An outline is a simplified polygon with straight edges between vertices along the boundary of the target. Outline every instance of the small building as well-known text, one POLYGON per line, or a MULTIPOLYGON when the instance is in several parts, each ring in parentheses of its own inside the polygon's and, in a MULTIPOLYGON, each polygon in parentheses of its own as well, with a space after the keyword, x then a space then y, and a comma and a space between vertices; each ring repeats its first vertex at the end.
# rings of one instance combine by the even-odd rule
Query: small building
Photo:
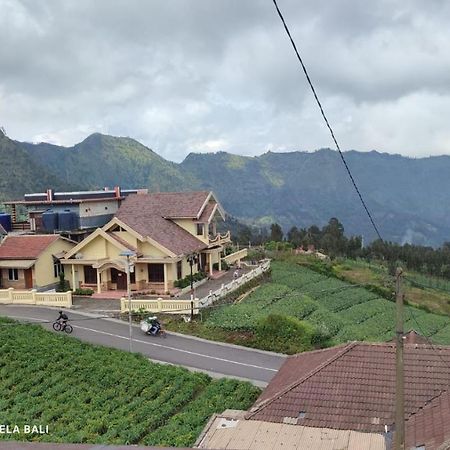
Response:
POLYGON ((67 268, 67 277, 73 288, 86 287, 94 288, 98 293, 110 290, 127 290, 126 267, 126 258, 120 255, 127 251, 133 254, 131 261, 133 265, 130 275, 130 290, 147 291, 162 294, 169 292, 174 288, 174 282, 198 271, 212 274, 214 265, 221 269, 221 253, 225 244, 231 241, 229 232, 223 235, 216 232, 216 221, 224 219, 224 212, 212 192, 182 192, 180 193, 158 193, 129 195, 122 203, 114 218, 82 241, 65 256, 63 263, 67 268))
POLYGON ((75 245, 75 243, 58 235, 8 235, 3 241, 0 246, 0 287, 4 288, 29 289, 34 288, 53 287, 59 280, 60 273, 63 269, 60 260, 66 252, 70 251, 75 245))
POLYGON ((80 241, 96 228, 104 225, 110 221, 119 208, 121 203, 128 195, 140 192, 147 192, 147 189, 122 189, 118 186, 113 189, 107 189, 95 191, 55 192, 50 188, 44 193, 25 194, 23 200, 5 202, 4 205, 9 208, 13 231, 30 231, 40 233, 60 233, 74 240, 80 241), (26 221, 18 221, 18 212, 21 208, 26 210, 28 217, 26 221))
MULTIPOLYGON (((320 450, 324 448, 344 450, 390 450, 395 436, 395 394, 396 366, 395 343, 375 343, 353 342, 341 346, 315 351, 307 352, 289 357, 249 411, 238 416, 226 414, 214 418, 198 443, 199 448, 237 448, 246 449, 271 448, 320 450)), ((450 347, 426 344, 413 332, 406 336, 404 348, 405 397, 405 450, 438 450, 450 449, 450 347)))

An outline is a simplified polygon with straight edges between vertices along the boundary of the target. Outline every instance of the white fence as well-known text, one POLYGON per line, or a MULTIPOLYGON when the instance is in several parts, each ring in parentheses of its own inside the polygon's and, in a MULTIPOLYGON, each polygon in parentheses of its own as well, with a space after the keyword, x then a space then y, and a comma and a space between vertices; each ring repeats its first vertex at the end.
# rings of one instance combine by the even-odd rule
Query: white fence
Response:
POLYGON ((199 306, 202 307, 208 306, 212 304, 218 300, 223 297, 247 283, 253 279, 259 276, 270 269, 270 260, 265 260, 254 269, 244 274, 240 277, 236 279, 225 285, 223 283, 220 288, 215 291, 211 291, 208 295, 204 297, 199 300, 199 306))
POLYGON ((72 307, 72 291, 64 292, 38 292, 35 290, 16 290, 12 288, 6 289, 0 290, 0 304, 23 304, 28 305, 51 306, 68 308, 72 307))
MULTIPOLYGON (((160 298, 156 299, 143 300, 137 299, 131 299, 131 311, 142 310, 153 313, 181 314, 188 315, 191 313, 191 309, 193 306, 193 313, 198 315, 198 299, 194 299, 192 306, 190 300, 169 299, 165 300, 160 298)), ((121 312, 129 312, 129 300, 122 297, 121 300, 121 312)))
POLYGON ((230 265, 233 264, 238 261, 248 256, 248 250, 249 249, 245 248, 230 254, 221 259, 230 265))

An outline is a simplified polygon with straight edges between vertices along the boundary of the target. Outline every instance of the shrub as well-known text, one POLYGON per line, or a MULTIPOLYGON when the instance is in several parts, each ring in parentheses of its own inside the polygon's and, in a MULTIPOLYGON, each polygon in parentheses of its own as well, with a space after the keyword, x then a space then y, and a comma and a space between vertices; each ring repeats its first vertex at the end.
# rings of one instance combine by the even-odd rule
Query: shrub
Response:
MULTIPOLYGON (((175 280, 174 282, 174 286, 182 289, 190 285, 191 283, 191 275, 189 275, 179 280, 175 280)), ((205 278, 206 276, 205 272, 200 271, 194 274, 193 274, 192 278, 193 282, 199 281, 205 278)))
POLYGON ((65 276, 64 272, 60 272, 59 276, 59 280, 58 284, 56 288, 56 292, 66 292, 70 290, 70 286, 68 281, 66 279, 65 281, 65 276))
POLYGON ((259 341, 263 343, 266 341, 270 344, 270 348, 276 351, 281 351, 289 353, 296 353, 312 349, 312 338, 315 333, 314 327, 309 324, 294 317, 276 314, 271 314, 260 319, 257 324, 255 333, 259 341))
POLYGON ((94 292, 94 290, 89 288, 77 288, 73 293, 74 295, 78 295, 91 296, 94 292))

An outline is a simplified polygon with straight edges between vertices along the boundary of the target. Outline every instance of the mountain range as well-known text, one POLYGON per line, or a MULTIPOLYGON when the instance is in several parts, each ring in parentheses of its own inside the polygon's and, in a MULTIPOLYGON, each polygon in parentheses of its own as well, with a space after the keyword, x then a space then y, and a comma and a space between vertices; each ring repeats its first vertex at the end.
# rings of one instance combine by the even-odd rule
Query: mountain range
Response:
MULTIPOLYGON (((245 223, 262 226, 277 222, 287 231, 291 226, 304 227, 314 224, 322 226, 332 217, 337 217, 343 223, 346 233, 362 235, 367 243, 376 237, 337 152, 327 149, 310 152, 267 153, 254 157, 241 156, 224 152, 189 154, 180 164, 168 161, 134 139, 96 133, 70 148, 44 143, 34 144, 12 140, 0 131, 0 199, 18 199, 25 193, 43 191, 50 187, 59 190, 94 189, 119 185, 123 188, 147 187, 151 191, 213 190, 228 213, 245 223)), ((351 150, 345 153, 345 157, 364 198, 384 239, 399 242, 438 246, 450 239, 450 156, 439 156, 416 159, 374 151, 360 152, 351 150)))

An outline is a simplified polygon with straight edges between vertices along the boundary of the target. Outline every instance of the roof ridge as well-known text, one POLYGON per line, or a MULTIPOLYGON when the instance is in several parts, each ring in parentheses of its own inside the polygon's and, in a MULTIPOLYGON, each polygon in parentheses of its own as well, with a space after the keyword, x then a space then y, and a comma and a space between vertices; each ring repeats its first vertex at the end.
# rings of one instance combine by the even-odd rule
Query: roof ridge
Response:
MULTIPOLYGON (((271 397, 263 401, 261 404, 254 408, 252 408, 245 418, 248 419, 250 418, 263 409, 279 398, 285 395, 285 394, 304 382, 349 351, 357 345, 361 343, 357 341, 353 341, 344 345, 342 349, 339 352, 320 364, 314 369, 308 373, 298 380, 292 383, 285 388, 280 392, 275 394, 271 397)), ((333 348, 331 346, 328 350, 333 348)))

